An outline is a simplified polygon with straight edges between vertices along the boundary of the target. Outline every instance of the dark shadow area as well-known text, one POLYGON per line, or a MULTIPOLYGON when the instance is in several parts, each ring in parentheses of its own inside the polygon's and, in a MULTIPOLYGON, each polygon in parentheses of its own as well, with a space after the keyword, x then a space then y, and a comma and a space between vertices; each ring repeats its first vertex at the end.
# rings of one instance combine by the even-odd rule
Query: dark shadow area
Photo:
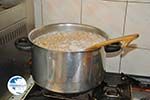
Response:
POLYGON ((114 52, 106 53, 106 56, 107 58, 114 57, 121 55, 123 56, 121 57, 123 57, 128 54, 128 53, 133 51, 133 50, 137 49, 137 45, 136 44, 132 44, 128 46, 128 47, 120 49, 119 51, 114 52))

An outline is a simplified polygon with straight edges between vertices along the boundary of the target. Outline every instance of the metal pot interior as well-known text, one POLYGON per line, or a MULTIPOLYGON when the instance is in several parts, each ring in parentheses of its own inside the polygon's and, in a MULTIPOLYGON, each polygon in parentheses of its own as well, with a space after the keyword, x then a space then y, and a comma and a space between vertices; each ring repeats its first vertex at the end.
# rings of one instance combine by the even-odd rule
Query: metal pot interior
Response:
POLYGON ((83 24, 71 23, 56 23, 58 24, 53 24, 42 27, 35 29, 29 33, 28 37, 30 41, 30 42, 34 43, 32 41, 36 38, 44 34, 50 33, 53 32, 60 32, 58 31, 63 32, 61 31, 66 32, 70 32, 79 31, 83 31, 87 32, 96 33, 100 35, 106 39, 108 39, 108 37, 106 33, 99 29, 95 27, 88 25, 83 24))

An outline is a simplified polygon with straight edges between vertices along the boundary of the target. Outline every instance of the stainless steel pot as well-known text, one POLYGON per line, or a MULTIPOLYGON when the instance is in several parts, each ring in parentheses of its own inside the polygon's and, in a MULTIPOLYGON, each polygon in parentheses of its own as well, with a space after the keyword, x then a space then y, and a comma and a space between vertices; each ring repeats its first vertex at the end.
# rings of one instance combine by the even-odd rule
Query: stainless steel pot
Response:
MULTIPOLYGON (((103 81, 105 61, 104 59, 105 57, 104 45, 100 47, 93 48, 89 50, 78 52, 68 52, 58 51, 48 50, 40 47, 32 42, 34 39, 40 36, 49 32, 58 31, 56 32, 63 31, 84 31, 94 33, 96 33, 100 35, 107 40, 108 38, 106 34, 102 31, 101 30, 91 26, 80 24, 55 24, 51 25, 48 25, 34 30, 29 33, 28 38, 30 42, 27 41, 27 39, 20 39, 16 41, 16 47, 23 50, 30 50, 31 48, 32 54, 32 72, 33 78, 36 84, 51 91, 57 92, 60 93, 75 93, 84 92, 96 87, 97 86, 103 81)), ((121 41, 121 40, 117 41, 110 42, 113 43, 121 41)))

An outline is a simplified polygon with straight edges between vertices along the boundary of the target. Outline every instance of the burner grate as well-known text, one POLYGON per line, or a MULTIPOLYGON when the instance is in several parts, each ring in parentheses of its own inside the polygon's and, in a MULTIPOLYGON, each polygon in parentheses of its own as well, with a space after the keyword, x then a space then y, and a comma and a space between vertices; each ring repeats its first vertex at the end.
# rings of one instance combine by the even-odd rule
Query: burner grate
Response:
POLYGON ((25 100, 94 100, 96 99, 92 98, 92 93, 90 92, 83 94, 85 93, 81 94, 61 94, 52 92, 45 89, 39 88, 36 84, 36 88, 35 86, 34 89, 31 90, 29 94, 26 98, 25 100))
POLYGON ((85 93, 79 94, 62 94, 51 92, 40 87, 36 85, 34 87, 30 92, 26 98, 25 100, 131 100, 131 88, 129 83, 125 81, 122 81, 121 78, 120 74, 110 74, 105 77, 104 82, 100 83, 102 84, 100 85, 94 89, 89 91, 85 93), (112 80, 116 80, 115 82, 112 80), (111 80, 110 78, 111 76, 111 80))

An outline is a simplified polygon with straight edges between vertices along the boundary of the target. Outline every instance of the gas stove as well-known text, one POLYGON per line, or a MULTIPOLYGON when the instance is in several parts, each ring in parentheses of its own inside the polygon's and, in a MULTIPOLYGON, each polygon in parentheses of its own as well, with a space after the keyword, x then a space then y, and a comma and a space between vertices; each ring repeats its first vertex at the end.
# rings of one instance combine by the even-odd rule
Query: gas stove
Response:
POLYGON ((101 85, 84 93, 72 94, 61 94, 52 92, 42 88, 35 84, 26 97, 25 100, 131 100, 131 86, 128 81, 124 80, 122 80, 122 78, 120 74, 108 73, 106 73, 104 79, 104 80, 101 85))
POLYGON ((94 97, 96 97, 96 100, 131 100, 131 85, 128 80, 122 80, 123 77, 125 77, 119 74, 110 73, 106 73, 104 81, 100 86, 93 91, 94 97))
POLYGON ((99 86, 95 88, 83 93, 73 94, 63 94, 55 93, 51 91, 49 91, 35 84, 32 78, 32 75, 28 78, 27 82, 28 86, 27 90, 22 94, 18 96, 16 96, 12 95, 8 100, 150 100, 150 77, 135 76, 131 75, 115 73, 105 73, 104 80, 99 86))

